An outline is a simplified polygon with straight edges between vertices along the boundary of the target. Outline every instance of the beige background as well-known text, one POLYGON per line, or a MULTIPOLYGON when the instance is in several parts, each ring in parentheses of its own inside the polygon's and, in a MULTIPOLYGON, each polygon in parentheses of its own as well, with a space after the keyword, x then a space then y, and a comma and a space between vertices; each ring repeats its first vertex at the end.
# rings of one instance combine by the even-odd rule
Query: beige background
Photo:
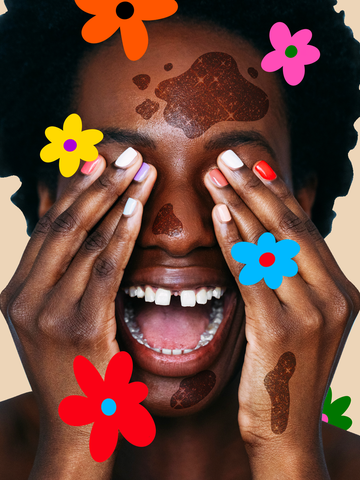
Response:
MULTIPOLYGON (((338 215, 333 224, 333 231, 327 238, 327 243, 345 274, 360 290, 360 264, 358 251, 360 232, 359 220, 360 188, 360 144, 349 154, 354 167, 354 181, 347 197, 338 199, 335 205, 335 210, 338 215)), ((0 243, 0 291, 5 287, 15 270, 28 240, 25 220, 21 212, 10 201, 10 197, 20 186, 20 181, 15 177, 0 180, 0 225, 2 225, 2 233, 0 243)), ((351 397, 352 401, 347 413, 354 422, 349 430, 360 435, 360 379, 359 375, 360 355, 360 320, 354 325, 346 345, 332 383, 333 399, 347 395, 351 397)), ((0 313, 0 401, 29 391, 30 387, 18 356, 6 323, 0 313)), ((340 0, 336 10, 346 10, 346 24, 351 27, 356 38, 360 39, 360 4, 355 0, 340 0)), ((5 12, 4 0, 0 0, 0 14, 5 12)), ((360 132, 360 120, 355 125, 360 132)))

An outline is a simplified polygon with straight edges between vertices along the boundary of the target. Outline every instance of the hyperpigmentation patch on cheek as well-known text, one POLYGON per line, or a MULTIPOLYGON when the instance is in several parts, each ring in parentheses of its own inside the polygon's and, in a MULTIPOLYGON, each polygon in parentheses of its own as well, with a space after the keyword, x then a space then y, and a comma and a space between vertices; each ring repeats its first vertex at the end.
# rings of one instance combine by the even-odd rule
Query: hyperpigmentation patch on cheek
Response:
POLYGON ((255 68, 251 67, 249 68, 248 69, 248 73, 251 77, 255 79, 256 78, 258 77, 258 72, 255 68))
POLYGON ((182 380, 178 389, 171 398, 170 402, 170 406, 175 409, 182 409, 191 407, 197 404, 207 396, 213 389, 216 383, 216 377, 215 373, 209 370, 200 372, 194 376, 186 378, 182 380))
POLYGON ((197 138, 212 126, 223 121, 255 121, 264 117, 269 107, 269 101, 265 92, 245 79, 241 74, 233 57, 225 53, 217 52, 212 52, 200 56, 186 72, 180 75, 161 82, 155 90, 155 96, 167 102, 164 112, 164 119, 171 126, 182 129, 185 135, 190 139, 197 138))
POLYGON ((158 111, 160 107, 158 102, 155 102, 149 99, 146 99, 143 103, 137 106, 135 110, 139 114, 146 120, 148 120, 158 111))
POLYGON ((157 235, 162 234, 167 235, 171 237, 180 235, 183 229, 182 223, 176 216, 173 211, 173 204, 169 203, 163 206, 158 213, 154 221, 152 229, 153 234, 157 235))
POLYGON ((164 67, 165 71, 169 71, 173 68, 173 64, 172 63, 168 63, 164 65, 164 67))
POLYGON ((296 365, 295 355, 291 352, 285 352, 279 359, 277 364, 274 369, 267 374, 264 380, 264 383, 271 400, 271 428, 274 434, 281 434, 286 430, 288 422, 290 402, 289 381, 294 373, 296 365))
POLYGON ((145 90, 149 85, 151 80, 149 75, 145 74, 140 74, 132 78, 133 83, 141 90, 145 90))

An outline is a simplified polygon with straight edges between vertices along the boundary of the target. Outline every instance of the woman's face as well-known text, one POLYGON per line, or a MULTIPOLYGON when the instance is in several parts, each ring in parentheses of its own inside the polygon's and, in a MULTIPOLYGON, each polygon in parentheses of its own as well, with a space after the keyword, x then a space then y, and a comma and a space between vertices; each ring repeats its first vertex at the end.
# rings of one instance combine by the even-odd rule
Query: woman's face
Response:
MULTIPOLYGON (((133 147, 142 154, 144 161, 157 167, 158 176, 153 191, 145 207, 140 235, 125 273, 116 303, 120 349, 130 352, 134 362, 133 380, 141 380, 149 387, 149 394, 144 404, 154 415, 184 415, 201 409, 217 397, 240 366, 245 344, 244 325, 244 306, 238 289, 224 259, 214 234, 211 213, 214 204, 204 184, 204 174, 215 167, 218 155, 225 150, 233 149, 250 168, 256 161, 265 160, 291 187, 290 164, 290 142, 283 105, 275 76, 261 70, 261 55, 238 37, 209 28, 162 21, 147 23, 150 47, 140 61, 132 62, 123 53, 120 38, 109 46, 101 47, 88 57, 81 70, 77 110, 83 121, 83 129, 94 128, 107 132, 98 149, 110 164, 128 147, 133 147), (140 295, 146 286, 166 290, 162 293, 165 304, 170 299, 170 305, 157 305, 161 300, 146 302, 144 298, 130 298, 122 289, 139 286, 140 295), (171 350, 172 354, 160 353, 140 343, 133 337, 124 321, 124 312, 129 315, 131 300, 134 308, 135 320, 148 343, 152 348, 171 350), (217 313, 219 326, 213 339, 206 345, 194 350, 202 334, 217 313), (216 288, 226 290, 220 300, 207 299, 216 288), (181 305, 195 297, 203 302, 205 288, 207 304, 181 305)), ((60 192, 68 180, 62 178, 58 186, 60 192)), ((147 299, 153 295, 148 288, 147 299)))

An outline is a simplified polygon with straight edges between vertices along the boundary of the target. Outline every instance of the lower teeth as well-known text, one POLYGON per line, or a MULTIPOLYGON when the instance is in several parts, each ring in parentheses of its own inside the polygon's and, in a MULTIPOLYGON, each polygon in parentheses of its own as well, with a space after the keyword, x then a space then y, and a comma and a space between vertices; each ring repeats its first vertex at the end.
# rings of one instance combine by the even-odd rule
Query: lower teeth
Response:
POLYGON ((135 319, 134 310, 132 306, 130 305, 125 306, 124 311, 124 320, 132 336, 139 343, 156 352, 171 355, 177 355, 186 354, 205 346, 213 340, 217 330, 223 319, 223 299, 224 298, 213 300, 212 310, 210 314, 210 322, 205 331, 201 334, 200 339, 196 347, 191 349, 176 349, 158 348, 152 347, 148 344, 147 340, 143 338, 143 333, 141 333, 140 328, 135 319))

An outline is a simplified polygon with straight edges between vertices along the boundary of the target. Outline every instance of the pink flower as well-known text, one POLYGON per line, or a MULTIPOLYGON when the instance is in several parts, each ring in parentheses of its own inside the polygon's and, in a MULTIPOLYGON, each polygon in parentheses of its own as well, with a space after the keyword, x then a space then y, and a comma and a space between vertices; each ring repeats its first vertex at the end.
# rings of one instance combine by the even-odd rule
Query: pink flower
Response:
POLYGON ((293 86, 297 85, 303 80, 305 73, 305 65, 311 64, 317 61, 320 56, 320 51, 315 47, 308 44, 312 37, 312 32, 307 29, 300 30, 292 36, 289 29, 286 24, 278 22, 271 27, 269 36, 271 43, 275 50, 267 54, 263 59, 261 65, 262 69, 267 72, 273 72, 283 67, 283 72, 285 80, 288 84, 293 86))
POLYGON ((104 380, 89 360, 82 356, 77 356, 74 361, 74 372, 79 385, 86 396, 73 395, 65 398, 61 401, 58 410, 60 418, 69 425, 80 426, 94 423, 90 435, 90 452, 93 459, 98 462, 102 462, 108 459, 115 450, 118 439, 118 431, 132 444, 139 447, 148 446, 153 440, 156 432, 154 422, 149 412, 139 403, 146 398, 148 391, 146 385, 140 382, 129 383, 132 372, 133 363, 129 354, 125 352, 119 352, 109 361, 104 380))

